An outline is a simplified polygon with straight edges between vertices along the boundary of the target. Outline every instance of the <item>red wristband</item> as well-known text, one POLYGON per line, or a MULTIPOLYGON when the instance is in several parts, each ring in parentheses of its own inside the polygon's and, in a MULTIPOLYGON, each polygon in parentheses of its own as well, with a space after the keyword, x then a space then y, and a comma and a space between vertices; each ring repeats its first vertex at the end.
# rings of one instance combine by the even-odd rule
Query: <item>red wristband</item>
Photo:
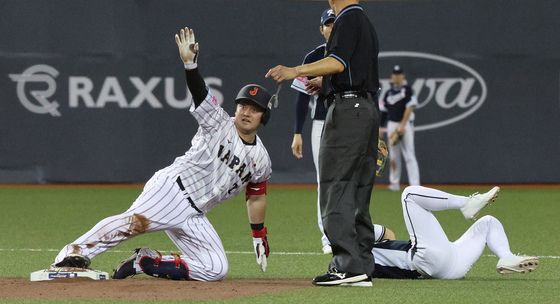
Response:
POLYGON ((256 238, 262 238, 266 237, 267 233, 267 231, 266 227, 263 228, 259 230, 256 230, 252 229, 252 236, 256 238))

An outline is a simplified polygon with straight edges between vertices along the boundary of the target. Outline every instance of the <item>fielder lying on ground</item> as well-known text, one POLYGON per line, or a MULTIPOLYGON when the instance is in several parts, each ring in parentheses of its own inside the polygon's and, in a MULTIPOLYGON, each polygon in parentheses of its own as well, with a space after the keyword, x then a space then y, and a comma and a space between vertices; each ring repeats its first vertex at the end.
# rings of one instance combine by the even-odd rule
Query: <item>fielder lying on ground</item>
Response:
POLYGON ((478 220, 457 240, 453 242, 449 241, 444 231, 432 212, 451 209, 460 209, 466 219, 474 219, 480 210, 496 198, 500 187, 495 187, 486 193, 473 195, 469 197, 454 195, 441 191, 420 186, 409 186, 403 192, 401 198, 404 220, 410 237, 409 241, 390 240, 376 243, 372 251, 375 257, 375 267, 374 278, 405 278, 414 279, 418 278, 457 279, 463 278, 482 254, 486 245, 499 259, 496 268, 500 274, 530 272, 537 268, 539 261, 538 257, 514 255, 510 249, 508 240, 502 225, 494 216, 486 215, 478 220))

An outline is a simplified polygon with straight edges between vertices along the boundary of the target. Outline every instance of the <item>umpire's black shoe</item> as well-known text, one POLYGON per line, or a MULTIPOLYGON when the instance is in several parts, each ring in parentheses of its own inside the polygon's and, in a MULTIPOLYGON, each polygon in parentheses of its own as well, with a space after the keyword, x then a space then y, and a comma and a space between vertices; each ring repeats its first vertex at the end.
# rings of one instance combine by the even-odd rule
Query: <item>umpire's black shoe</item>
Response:
POLYGON ((335 270, 331 270, 325 274, 318 276, 313 279, 313 284, 319 286, 353 286, 368 287, 372 287, 373 285, 370 278, 365 274, 342 273, 335 270))
POLYGON ((54 265, 57 267, 69 267, 88 269, 92 261, 87 257, 79 254, 68 254, 70 255, 66 256, 63 260, 56 264, 54 265))

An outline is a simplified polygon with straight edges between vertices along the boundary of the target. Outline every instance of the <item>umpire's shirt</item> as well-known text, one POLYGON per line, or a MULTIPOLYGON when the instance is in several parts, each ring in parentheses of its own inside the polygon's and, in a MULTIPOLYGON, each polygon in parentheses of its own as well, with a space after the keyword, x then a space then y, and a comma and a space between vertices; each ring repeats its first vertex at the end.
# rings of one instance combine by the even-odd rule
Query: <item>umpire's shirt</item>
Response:
POLYGON ((323 95, 330 96, 335 93, 341 93, 347 91, 371 92, 373 96, 377 91, 379 86, 378 67, 378 61, 377 59, 379 50, 377 36, 374 28, 368 19, 360 5, 356 4, 345 7, 338 15, 335 20, 333 28, 327 44, 326 55, 334 58, 342 63, 346 69, 343 72, 323 77, 322 90, 323 95), (369 29, 360 31, 357 29, 369 29))

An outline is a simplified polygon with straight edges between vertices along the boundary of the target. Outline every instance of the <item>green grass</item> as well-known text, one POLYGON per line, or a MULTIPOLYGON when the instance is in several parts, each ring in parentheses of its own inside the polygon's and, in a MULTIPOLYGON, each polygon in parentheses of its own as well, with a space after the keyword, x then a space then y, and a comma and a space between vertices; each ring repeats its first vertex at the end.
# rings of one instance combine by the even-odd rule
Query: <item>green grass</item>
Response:
MULTIPOLYGON (((558 216, 560 212, 560 189, 515 189, 505 188, 496 202, 482 213, 495 215, 502 222, 509 237, 512 250, 520 253, 543 256, 540 267, 536 272, 525 275, 500 276, 495 271, 496 258, 487 251, 464 279, 455 281, 433 280, 376 280, 373 288, 311 288, 255 297, 228 300, 223 303, 485 303, 560 303, 560 243, 558 239, 558 216)), ((105 217, 126 210, 139 193, 141 189, 92 188, 9 188, 0 188, 0 277, 28 277, 30 272, 44 268, 50 264, 60 248, 72 241, 105 217), (40 249, 38 252, 24 249, 40 249)), ((252 244, 242 195, 211 211, 209 217, 222 239, 230 264, 229 278, 288 278, 309 279, 325 271, 330 257, 322 255, 294 255, 274 254, 285 252, 320 252, 320 236, 316 226, 315 191, 311 189, 284 190, 272 188, 269 192, 269 204, 266 224, 269 230, 269 239, 272 252, 267 273, 261 273, 256 264, 253 255, 244 253, 252 251, 252 244)), ((148 246, 166 251, 176 249, 163 233, 154 233, 135 238, 93 260, 92 268, 109 271, 130 251, 139 246, 148 246)), ((399 201, 400 194, 376 189, 372 206, 374 221, 391 227, 399 238, 406 238, 407 234, 402 219, 402 213, 399 201)), ((450 240, 458 237, 470 226, 456 210, 436 213, 450 240)), ((444 187, 446 191, 465 195, 477 191, 484 191, 485 187, 470 189, 444 187)), ((0 294, 0 303, 52 303, 48 301, 32 300, 3 302, 0 294)), ((108 303, 104 300, 86 303, 108 303)), ((113 301, 109 303, 126 303, 122 301, 113 301)))

